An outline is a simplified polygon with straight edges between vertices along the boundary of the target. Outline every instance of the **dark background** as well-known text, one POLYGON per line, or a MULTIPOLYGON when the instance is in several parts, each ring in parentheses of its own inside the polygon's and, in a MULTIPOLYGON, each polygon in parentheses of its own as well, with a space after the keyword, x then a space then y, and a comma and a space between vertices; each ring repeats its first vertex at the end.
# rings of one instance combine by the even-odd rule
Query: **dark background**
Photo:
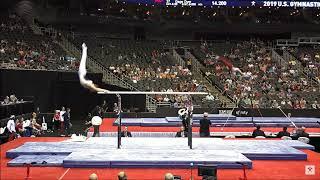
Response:
MULTIPOLYGON (((19 99, 26 96, 33 96, 35 107, 40 107, 41 112, 52 112, 56 109, 61 109, 62 106, 69 107, 71 108, 73 117, 76 118, 83 117, 97 105, 101 104, 103 100, 106 100, 112 112, 113 104, 118 101, 115 95, 99 95, 84 88, 79 83, 77 72, 38 71, 20 70, 6 70, 0 69, 0 96, 6 96, 14 93, 19 99)), ((140 109, 138 111, 144 111, 145 103, 145 95, 126 95, 122 97, 122 105, 124 110, 132 107, 140 109)), ((126 90, 126 89, 102 83, 102 74, 94 73, 89 73, 87 77, 92 80, 101 87, 111 90, 126 90)))

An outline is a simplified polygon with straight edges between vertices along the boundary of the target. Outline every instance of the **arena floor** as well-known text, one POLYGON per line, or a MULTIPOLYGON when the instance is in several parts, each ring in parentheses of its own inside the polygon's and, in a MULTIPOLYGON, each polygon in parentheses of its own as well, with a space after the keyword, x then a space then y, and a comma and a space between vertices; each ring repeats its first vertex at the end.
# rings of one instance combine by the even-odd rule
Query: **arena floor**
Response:
MULTIPOLYGON (((183 179, 189 179, 191 176, 191 169, 183 169, 151 168, 99 168, 73 168, 51 167, 32 167, 30 173, 31 179, 48 179, 46 180, 56 179, 60 180, 87 179, 91 173, 97 173, 100 179, 116 179, 117 173, 124 170, 127 174, 130 180, 132 179, 137 180, 161 180, 166 172, 170 172, 174 174, 182 176, 183 179)), ((318 180, 320 176, 320 154, 309 150, 302 150, 308 155, 308 159, 306 161, 286 160, 253 160, 253 168, 247 171, 248 179, 268 179, 273 180, 277 179, 304 180, 318 180), (315 175, 305 175, 305 169, 307 165, 314 165, 316 169, 315 175)), ((1 180, 13 180, 24 179, 26 176, 26 168, 22 167, 7 167, 7 163, 11 160, 6 158, 5 157, 6 151, 18 147, 26 142, 57 142, 66 140, 68 138, 59 137, 55 138, 51 137, 41 137, 37 138, 20 138, 5 144, 1 145, 1 180)), ((239 179, 243 174, 242 169, 218 169, 218 180, 229 179, 227 180, 239 179)), ((194 179, 202 179, 197 176, 197 169, 193 169, 192 172, 194 179)))

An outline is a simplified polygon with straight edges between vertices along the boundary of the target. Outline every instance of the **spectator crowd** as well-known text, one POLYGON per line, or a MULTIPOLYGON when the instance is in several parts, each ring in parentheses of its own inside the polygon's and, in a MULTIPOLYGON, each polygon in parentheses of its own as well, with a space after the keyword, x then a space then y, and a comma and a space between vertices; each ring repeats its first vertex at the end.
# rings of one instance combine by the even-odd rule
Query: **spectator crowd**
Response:
MULTIPOLYGON (((272 56, 271 49, 266 48, 265 43, 259 40, 252 40, 233 43, 209 44, 204 42, 197 53, 202 55, 199 59, 205 65, 204 74, 216 85, 222 89, 223 94, 228 96, 236 102, 243 106, 258 108, 278 108, 276 107, 299 109, 311 108, 315 109, 319 108, 320 75, 319 70, 320 54, 315 50, 308 48, 291 49, 290 53, 295 53, 304 69, 302 71, 298 62, 290 61, 285 67, 278 63, 272 56)), ((88 54, 98 60, 103 60, 103 64, 113 73, 121 78, 132 82, 133 86, 139 90, 154 91, 207 91, 206 86, 191 73, 192 61, 187 58, 185 67, 174 63, 171 54, 165 50, 163 42, 152 41, 140 42, 127 39, 101 39, 101 43, 97 37, 84 39, 78 38, 75 43, 87 41, 92 49, 88 54)), ((79 63, 75 58, 67 56, 58 44, 58 41, 45 36, 34 34, 20 17, 12 14, 0 21, 0 68, 51 70, 77 70, 79 63)), ((168 102, 177 107, 183 103, 183 96, 169 96, 157 95, 153 97, 159 102, 168 102)), ((215 97, 207 96, 200 99, 211 101, 215 97)), ((2 104, 9 104, 7 96, 2 104)))
POLYGON ((19 100, 18 99, 15 95, 16 94, 13 94, 9 96, 4 96, 6 97, 2 100, 4 101, 1 101, 1 105, 7 105, 14 104, 22 102, 24 102, 24 101, 23 99, 19 100))
POLYGON ((50 38, 44 35, 38 35, 33 33, 22 19, 14 14, 12 14, 8 18, 4 18, 2 22, 0 21, 0 68, 11 69, 24 69, 47 70, 76 70, 79 64, 76 59, 65 55, 66 54, 59 46, 57 41, 50 38))
POLYGON ((271 51, 267 49, 262 41, 245 41, 237 44, 225 52, 222 57, 212 52, 205 43, 202 47, 202 52, 206 54, 206 58, 203 62, 206 66, 205 72, 206 76, 211 77, 215 83, 219 83, 223 91, 223 93, 229 96, 241 105, 249 107, 260 108, 278 108, 278 107, 294 109, 304 109, 309 108, 318 109, 320 104, 318 103, 320 86, 309 80, 307 76, 304 75, 296 64, 297 63, 289 62, 286 66, 282 66, 271 57, 271 51))
POLYGON ((32 137, 41 136, 47 133, 55 132, 57 135, 64 136, 71 136, 71 128, 72 126, 71 121, 70 108, 61 107, 61 110, 56 110, 54 114, 51 122, 49 121, 46 122, 45 117, 40 113, 39 106, 34 113, 32 111, 31 116, 26 115, 15 117, 15 115, 11 115, 5 127, 1 127, 0 131, 1 139, 1 143, 7 142, 20 137, 32 137), (48 127, 47 123, 53 126, 48 127))

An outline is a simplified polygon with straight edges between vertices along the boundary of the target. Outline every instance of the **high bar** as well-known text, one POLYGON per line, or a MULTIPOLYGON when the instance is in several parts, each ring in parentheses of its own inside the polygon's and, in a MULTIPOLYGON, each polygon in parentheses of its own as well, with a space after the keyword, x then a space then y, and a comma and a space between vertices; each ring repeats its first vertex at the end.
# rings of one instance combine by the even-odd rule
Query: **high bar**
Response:
POLYGON ((166 95, 206 95, 209 93, 203 92, 151 92, 147 91, 149 92, 143 91, 145 92, 141 91, 101 91, 96 93, 101 94, 124 94, 141 95, 155 95, 159 94, 166 95))

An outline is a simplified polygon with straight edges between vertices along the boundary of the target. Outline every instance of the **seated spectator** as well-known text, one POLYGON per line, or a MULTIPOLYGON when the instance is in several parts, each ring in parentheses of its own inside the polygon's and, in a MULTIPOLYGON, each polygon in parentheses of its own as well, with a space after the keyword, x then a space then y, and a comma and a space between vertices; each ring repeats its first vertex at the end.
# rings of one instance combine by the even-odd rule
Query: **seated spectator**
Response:
POLYGON ((317 101, 315 101, 311 104, 311 108, 314 109, 320 109, 320 106, 317 101))
POLYGON ((37 123, 37 119, 36 114, 34 111, 32 114, 31 123, 34 130, 34 133, 38 135, 41 134, 41 130, 42 126, 41 125, 37 123))
POLYGON ((175 137, 187 137, 187 132, 185 130, 184 126, 181 126, 181 127, 180 131, 177 132, 175 137))
POLYGON ((33 135, 33 128, 30 120, 26 119, 28 120, 23 121, 23 128, 25 129, 24 133, 24 137, 29 137, 33 135))
POLYGON ((104 100, 101 106, 101 109, 102 113, 103 113, 107 112, 108 108, 108 105, 105 100, 104 100))
POLYGON ((167 95, 166 95, 163 100, 165 102, 169 102, 170 100, 167 95))
POLYGON ((113 112, 118 112, 119 111, 118 106, 118 104, 116 103, 114 103, 113 112))
POLYGON ((118 180, 127 180, 127 176, 125 172, 123 171, 122 171, 118 173, 118 180))
POLYGON ((306 129, 305 127, 302 127, 295 130, 297 131, 292 135, 294 139, 298 139, 300 137, 305 137, 309 138, 309 135, 306 131, 305 133, 306 129))
MULTIPOLYGON (((53 120, 53 124, 52 129, 54 131, 58 131, 60 128, 60 123, 61 125, 60 120, 60 116, 61 118, 60 114, 60 110, 55 110, 55 112, 52 122, 53 120)), ((90 120, 91 122, 91 119, 90 120)))
POLYGON ((283 130, 281 131, 277 134, 277 138, 282 138, 280 137, 286 136, 290 137, 290 133, 287 131, 287 127, 283 127, 283 130))
POLYGON ((17 97, 13 94, 11 95, 10 96, 10 102, 13 103, 17 103, 18 101, 17 97))
POLYGON ((128 127, 126 126, 125 125, 124 131, 121 132, 121 137, 132 137, 132 135, 130 131, 128 131, 128 127))
POLYGON ((264 136, 265 138, 265 134, 264 131, 262 131, 260 126, 258 125, 254 131, 253 130, 252 136, 255 137, 260 136, 264 136))
POLYGON ((174 180, 174 178, 173 174, 169 173, 166 173, 165 176, 165 180, 174 180))
POLYGON ((97 174, 93 173, 89 176, 89 180, 98 180, 98 178, 97 174))
POLYGON ((17 134, 21 137, 24 135, 23 121, 23 117, 22 117, 16 120, 16 128, 15 126, 17 134))
POLYGON ((206 94, 205 100, 208 101, 214 101, 215 99, 215 98, 210 92, 207 96, 206 94))
POLYGON ((10 101, 9 96, 6 96, 2 103, 4 105, 10 104, 10 101))

